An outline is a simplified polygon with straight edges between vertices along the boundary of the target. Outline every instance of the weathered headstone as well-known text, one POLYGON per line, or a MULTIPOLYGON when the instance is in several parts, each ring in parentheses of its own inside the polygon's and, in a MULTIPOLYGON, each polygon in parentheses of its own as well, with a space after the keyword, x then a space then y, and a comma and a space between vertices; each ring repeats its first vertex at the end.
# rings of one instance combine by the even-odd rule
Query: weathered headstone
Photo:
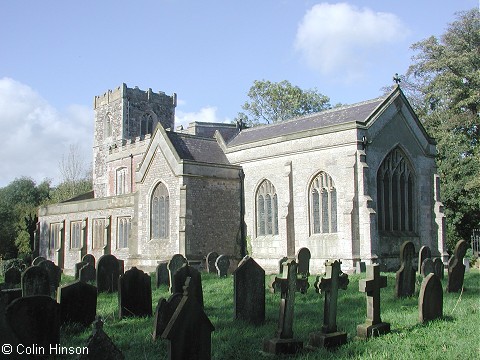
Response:
POLYGON ((169 273, 170 292, 174 294, 173 287, 173 277, 176 271, 182 267, 183 265, 187 263, 187 260, 183 255, 179 254, 175 254, 168 263, 167 266, 169 273))
POLYGON ((96 277, 97 288, 98 292, 116 292, 118 289, 118 281, 120 273, 120 266, 118 260, 115 256, 110 254, 106 254, 101 256, 97 262, 96 277))
POLYGON ((434 261, 434 272, 440 280, 444 278, 444 267, 445 269, 443 262, 441 258, 436 258, 434 261))
POLYGON ((66 323, 77 323, 87 327, 95 320, 97 303, 97 289, 95 286, 79 281, 74 282, 74 283, 60 287, 57 296, 57 301, 60 305, 61 324, 66 323))
POLYGON ((417 270, 420 272, 421 270, 421 266, 423 262, 426 258, 431 258, 431 251, 429 247, 427 246, 422 246, 419 251, 418 258, 418 266, 417 270))
POLYGON ((152 314, 152 302, 151 279, 149 275, 134 267, 122 274, 119 279, 118 297, 119 309, 119 318, 134 316, 138 317, 151 316, 152 314))
POLYGON ((119 267, 119 275, 123 275, 124 273, 125 265, 125 261, 121 259, 117 259, 119 267))
POLYGON ((366 271, 366 263, 362 261, 357 261, 356 264, 355 268, 355 272, 358 274, 361 273, 365 273, 366 271))
POLYGON ((154 340, 160 338, 170 320, 179 304, 183 296, 183 293, 175 293, 170 296, 168 300, 160 298, 157 304, 154 316, 154 328, 152 336, 154 340))
POLYGON ((14 267, 11 267, 5 272, 4 277, 4 281, 6 284, 13 285, 19 285, 21 282, 21 272, 18 268, 14 267))
POLYGON ((278 262, 279 268, 279 272, 277 273, 281 276, 283 273, 283 268, 284 262, 285 264, 288 260, 288 257, 282 257, 278 262))
POLYGON ((304 247, 300 249, 299 250, 297 254, 297 262, 298 266, 297 273, 297 277, 301 277, 306 278, 310 275, 309 268, 311 256, 311 253, 309 249, 305 247, 304 247))
POLYGON ((172 289, 173 293, 182 293, 186 282, 187 278, 189 278, 189 297, 196 300, 200 305, 203 309, 204 304, 203 297, 203 291, 201 277, 201 273, 196 269, 188 264, 184 264, 181 268, 176 271, 173 278, 172 289))
POLYGON ((234 318, 256 324, 263 324, 265 320, 265 270, 252 258, 247 256, 242 259, 237 268, 233 273, 234 289, 234 318))
POLYGON ((21 278, 22 296, 45 295, 51 296, 50 285, 48 273, 45 269, 39 266, 31 266, 25 270, 22 274, 21 278))
POLYGON ((206 269, 208 273, 217 273, 217 268, 216 270, 215 264, 216 260, 218 257, 219 256, 217 252, 213 251, 213 252, 208 253, 206 257, 206 269))
POLYGON ((36 257, 34 260, 33 258, 32 265, 32 266, 36 266, 37 265, 41 262, 45 260, 46 260, 46 258, 41 256, 36 257))
POLYGON ((57 346, 60 342, 60 315, 59 306, 56 301, 47 295, 38 295, 36 296, 26 296, 14 300, 7 306, 5 316, 7 324, 15 336, 24 347, 43 349, 43 352, 38 355, 50 355, 50 346, 57 346))
POLYGON ((293 338, 294 305, 296 288, 297 272, 297 265, 294 259, 288 259, 283 266, 283 273, 281 278, 277 278, 281 294, 280 311, 278 329, 275 337, 264 341, 263 346, 263 351, 274 354, 292 354, 297 352, 303 348, 303 342, 293 338))
MULTIPOLYGON (((22 297, 22 290, 19 288, 14 288, 12 289, 5 289, 0 291, 0 308, 4 311, 7 306, 14 300, 18 298, 22 297)), ((2 311, 0 310, 0 314, 2 314, 2 311)))
POLYGON ((96 278, 96 271, 94 267, 90 264, 88 263, 82 267, 79 272, 79 281, 86 282, 95 282, 96 278))
POLYGON ((438 318, 443 317, 443 292, 442 285, 440 280, 434 273, 430 273, 423 279, 420 290, 419 299, 419 320, 421 323, 438 318))
POLYGON ((421 269, 421 276, 425 278, 428 274, 433 273, 434 273, 435 269, 434 266, 434 262, 431 258, 427 258, 422 262, 421 269))
POLYGON ((468 259, 466 258, 464 258, 463 261, 463 263, 465 267, 465 272, 469 272, 470 270, 470 263, 468 259))
POLYGON ((463 263, 463 259, 469 246, 465 240, 459 240, 455 246, 454 255, 450 259, 448 263, 448 275, 446 291, 449 292, 456 292, 460 291, 463 287, 464 278, 465 270, 465 266, 463 263))
POLYGON ((165 285, 170 286, 168 268, 167 269, 168 262, 166 261, 162 261, 157 265, 155 273, 156 284, 156 288, 158 288, 162 285, 165 285))
POLYGON ((94 256, 95 255, 89 254, 85 254, 82 258, 82 262, 84 262, 88 263, 94 267, 94 269, 96 264, 96 260, 94 256))
POLYGON ((211 334, 214 330, 214 327, 208 318, 203 309, 197 301, 189 295, 189 278, 185 284, 183 296, 176 310, 167 325, 161 337, 169 340, 168 351, 170 360, 197 359, 206 360, 211 359, 211 334))
POLYGON ((88 264, 87 262, 82 261, 75 264, 75 272, 74 274, 75 280, 78 280, 79 278, 80 269, 84 267, 84 266, 88 264))
POLYGON ((53 262, 49 260, 45 260, 45 261, 40 262, 38 266, 45 269, 47 271, 50 285, 50 294, 53 298, 59 285, 60 284, 62 271, 60 267, 59 267, 53 262))
POLYGON ((217 270, 217 273, 219 277, 227 277, 230 264, 229 256, 225 255, 219 255, 215 262, 215 266, 217 270))
POLYGON ((400 258, 401 264, 400 269, 396 272, 395 295, 397 297, 403 297, 412 296, 415 291, 415 286, 416 274, 415 270, 413 266, 413 262, 415 254, 415 248, 413 242, 409 241, 405 241, 402 245, 400 249, 400 258))
POLYGON ((125 358, 123 354, 104 331, 103 328, 103 322, 100 317, 97 317, 95 321, 94 321, 92 334, 87 341, 86 349, 79 358, 79 360, 124 360, 125 358))
POLYGON ((345 332, 338 331, 336 322, 337 312, 338 289, 346 290, 349 282, 347 274, 342 273, 341 268, 341 262, 337 260, 333 262, 327 260, 325 264, 326 269, 326 273, 324 277, 318 276, 315 283, 316 292, 325 294, 323 324, 321 330, 322 331, 310 333, 310 340, 309 345, 316 347, 323 347, 330 348, 339 346, 345 344, 347 341, 347 333, 345 332))
POLYGON ((366 279, 359 280, 359 292, 366 292, 367 304, 367 315, 365 323, 357 326, 357 336, 364 339, 385 334, 390 332, 390 324, 381 321, 380 312, 380 289, 387 286, 387 280, 386 276, 380 276, 380 264, 374 264, 372 265, 368 265, 366 271, 366 279))

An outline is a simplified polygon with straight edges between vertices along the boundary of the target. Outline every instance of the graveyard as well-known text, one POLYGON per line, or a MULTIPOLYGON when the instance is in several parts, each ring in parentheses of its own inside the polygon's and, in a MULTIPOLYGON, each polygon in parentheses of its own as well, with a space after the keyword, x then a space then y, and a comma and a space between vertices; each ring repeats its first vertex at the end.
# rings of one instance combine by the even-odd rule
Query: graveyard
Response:
MULTIPOLYGON (((336 323, 324 318, 324 304, 328 296, 316 292, 316 288, 325 288, 329 282, 316 276, 323 274, 311 274, 308 278, 309 288, 304 291, 294 291, 292 312, 293 338, 304 346, 295 353, 287 356, 293 359, 367 359, 371 358, 390 359, 408 358, 412 359, 475 358, 480 354, 478 326, 480 319, 480 270, 471 268, 465 275, 463 289, 458 292, 446 292, 447 274, 434 285, 438 288, 439 282, 443 291, 443 317, 422 323, 419 320, 419 296, 422 286, 423 276, 417 272, 415 276, 415 290, 411 296, 396 296, 396 273, 381 273, 380 297, 381 321, 390 325, 390 331, 380 336, 362 339, 357 336, 358 325, 364 323, 367 315, 366 296, 359 288, 370 286, 365 273, 351 274, 336 286, 340 289, 336 303, 336 323), (310 347, 309 342, 310 335, 333 326, 337 332, 346 333, 346 343, 330 350, 320 347, 310 347)), ((203 311, 198 301, 189 313, 204 312, 214 329, 211 335, 211 359, 255 359, 284 358, 284 355, 274 355, 264 352, 264 341, 275 337, 281 332, 279 328, 279 307, 282 295, 279 291, 272 293, 270 285, 275 275, 265 275, 265 303, 264 320, 255 324, 243 318, 235 319, 235 310, 234 281, 233 275, 222 276, 204 271, 200 272, 203 291, 203 311)), ((154 316, 123 316, 119 308, 119 293, 106 291, 98 293, 96 313, 103 320, 103 330, 126 359, 168 359, 168 341, 160 336, 153 340, 154 316)), ((60 345, 67 347, 84 347, 92 333, 92 326, 67 323, 60 328, 60 345)), ((171 293, 168 285, 156 285, 155 274, 150 274, 151 303, 154 314, 159 299, 170 299, 171 293)), ((60 286, 74 283, 74 277, 62 275, 60 286)), ((184 275, 193 278, 197 272, 187 269, 184 275)), ((56 358, 76 358, 71 355, 61 355, 56 358)), ((193 340, 197 331, 194 327, 190 335, 193 340)), ((187 341, 183 348, 190 346, 191 342, 187 341)))

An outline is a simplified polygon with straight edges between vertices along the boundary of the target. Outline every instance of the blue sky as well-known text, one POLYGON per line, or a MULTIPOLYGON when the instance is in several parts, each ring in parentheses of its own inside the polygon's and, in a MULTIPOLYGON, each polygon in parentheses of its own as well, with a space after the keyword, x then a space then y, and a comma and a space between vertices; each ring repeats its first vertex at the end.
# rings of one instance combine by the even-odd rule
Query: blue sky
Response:
POLYGON ((186 1, 172 0, 125 1, 121 0, 83 1, 20 0, 3 2, 0 13, 0 125, 3 133, 0 157, 0 188, 20 176, 29 176, 38 182, 50 177, 55 185, 61 180, 58 169, 62 154, 67 154, 70 145, 77 145, 87 167, 91 163, 93 132, 93 97, 118 86, 124 81, 128 86, 177 94, 179 100, 176 112, 176 125, 196 121, 231 121, 238 113, 254 80, 288 81, 304 89, 314 88, 331 99, 331 103, 353 103, 382 95, 381 88, 391 84, 393 73, 404 74, 411 63, 411 44, 433 35, 440 36, 455 18, 455 12, 479 7, 478 0, 401 0, 327 2, 303 0, 186 1))

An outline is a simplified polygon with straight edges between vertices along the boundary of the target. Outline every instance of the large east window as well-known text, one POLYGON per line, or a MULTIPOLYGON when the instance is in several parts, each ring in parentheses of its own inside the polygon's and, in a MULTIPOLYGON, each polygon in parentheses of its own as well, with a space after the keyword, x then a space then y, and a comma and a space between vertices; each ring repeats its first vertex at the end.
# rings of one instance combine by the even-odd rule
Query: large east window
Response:
POLYGON ((404 152, 400 148, 396 148, 389 153, 380 166, 377 175, 377 199, 378 227, 380 231, 388 231, 392 232, 399 231, 405 231, 410 232, 415 230, 415 199, 414 192, 415 178, 413 170, 404 152))
POLYGON ((275 188, 269 180, 264 180, 259 187, 256 194, 256 203, 257 207, 256 211, 257 215, 256 220, 257 236, 270 235, 278 235, 278 199, 275 188))
POLYGON ((312 234, 331 233, 337 232, 337 194, 335 185, 330 175, 322 171, 314 178, 310 185, 309 193, 310 195, 310 225, 312 234))
POLYGON ((151 217, 150 221, 151 231, 151 238, 167 238, 169 235, 169 196, 168 191, 166 187, 163 183, 159 183, 155 188, 152 194, 151 201, 151 217))

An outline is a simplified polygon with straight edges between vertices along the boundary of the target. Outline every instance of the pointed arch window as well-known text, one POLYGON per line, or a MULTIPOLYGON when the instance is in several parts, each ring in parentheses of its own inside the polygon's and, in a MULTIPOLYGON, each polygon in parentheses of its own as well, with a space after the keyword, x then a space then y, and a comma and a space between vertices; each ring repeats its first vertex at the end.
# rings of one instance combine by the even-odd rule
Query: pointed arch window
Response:
POLYGON ((400 148, 396 148, 389 153, 380 166, 377 175, 377 203, 378 227, 380 231, 397 232, 395 231, 410 232, 415 231, 415 203, 414 190, 415 178, 413 169, 404 152, 400 148))
POLYGON ((256 219, 257 225, 257 236, 270 235, 278 235, 278 199, 275 188, 271 182, 265 179, 260 185, 257 191, 256 197, 257 209, 257 215, 256 219))
POLYGON ((151 134, 153 131, 153 118, 151 114, 144 114, 142 117, 141 121, 140 132, 140 136, 144 136, 147 134, 151 134))
POLYGON ((330 175, 322 171, 314 178, 310 185, 309 193, 310 195, 310 226, 312 234, 331 233, 337 232, 337 194, 335 185, 330 175))
POLYGON ((168 191, 166 187, 163 183, 159 183, 155 188, 152 195, 151 200, 151 213, 150 218, 151 234, 151 238, 168 238, 169 234, 169 198, 168 191))
POLYGON ((116 170, 116 195, 121 195, 126 193, 127 185, 127 167, 123 167, 116 170))
POLYGON ((118 218, 118 247, 119 249, 128 248, 128 241, 130 236, 131 226, 131 217, 120 217, 122 218, 118 218))
POLYGON ((112 135, 112 117, 110 113, 107 113, 104 120, 104 129, 105 137, 111 137, 112 135))

